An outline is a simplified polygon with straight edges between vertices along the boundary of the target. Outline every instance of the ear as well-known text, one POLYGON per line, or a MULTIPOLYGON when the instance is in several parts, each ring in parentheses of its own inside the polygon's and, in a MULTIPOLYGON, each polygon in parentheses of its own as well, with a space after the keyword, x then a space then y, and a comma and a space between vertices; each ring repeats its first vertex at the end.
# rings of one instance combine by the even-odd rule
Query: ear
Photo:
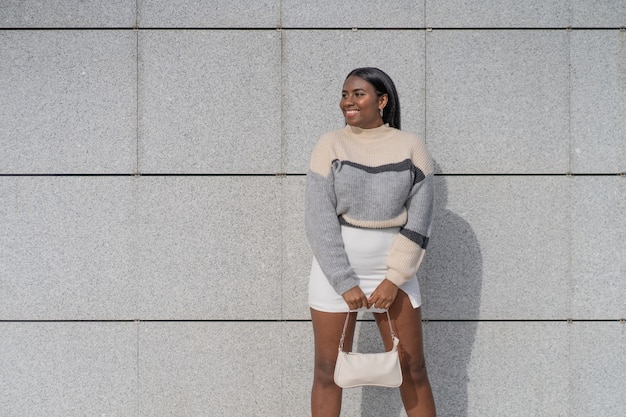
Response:
POLYGON ((383 94, 383 95, 379 97, 379 104, 378 106, 380 110, 384 109, 386 106, 388 102, 388 96, 387 94, 383 94))

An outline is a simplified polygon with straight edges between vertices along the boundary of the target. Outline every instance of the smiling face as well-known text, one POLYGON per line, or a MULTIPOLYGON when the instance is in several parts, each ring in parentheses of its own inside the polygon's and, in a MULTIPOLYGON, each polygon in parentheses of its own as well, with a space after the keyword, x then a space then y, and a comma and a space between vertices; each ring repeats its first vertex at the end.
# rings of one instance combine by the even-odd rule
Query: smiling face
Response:
POLYGON ((358 76, 349 76, 344 83, 340 102, 340 106, 345 118, 346 124, 364 129, 369 129, 381 126, 383 125, 383 120, 380 114, 380 110, 387 104, 387 95, 385 94, 378 96, 373 85, 358 76))

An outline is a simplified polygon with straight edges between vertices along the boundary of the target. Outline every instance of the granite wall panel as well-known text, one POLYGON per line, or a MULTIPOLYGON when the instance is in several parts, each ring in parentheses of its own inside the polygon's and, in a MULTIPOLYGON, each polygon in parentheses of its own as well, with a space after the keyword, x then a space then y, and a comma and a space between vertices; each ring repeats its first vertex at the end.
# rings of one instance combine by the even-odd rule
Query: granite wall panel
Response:
POLYGON ((488 173, 508 174, 517 173, 566 173, 568 168, 568 111, 568 41, 566 31, 489 31, 485 30, 465 31, 457 30, 441 31, 435 30, 426 34, 426 92, 427 98, 426 115, 427 121, 426 138, 433 156, 441 164, 443 173, 483 174, 488 173))
POLYGON ((137 288, 133 270, 132 248, 137 244, 132 230, 138 226, 133 223, 133 177, 0 177, 0 277, 0 320, 56 320, 123 319, 136 318, 135 297, 137 288))
POLYGON ((83 417, 87 415, 122 417, 136 415, 138 402, 137 329, 135 323, 113 322, 0 322, 0 393, 0 412, 3 417, 43 416, 83 417))
POLYGON ((339 2, 331 0, 322 0, 314 2, 303 2, 296 0, 282 0, 282 25, 286 28, 414 28, 423 28, 424 16, 424 2, 408 0, 376 0, 372 1, 348 0, 339 2))
POLYGON ((274 416, 291 415, 283 410, 283 375, 282 360, 287 352, 283 340, 282 323, 188 322, 184 323, 171 322, 167 323, 140 323, 138 347, 139 393, 139 415, 160 417, 185 415, 220 416, 274 416))
POLYGON ((64 174, 71 173, 133 173, 136 168, 136 101, 136 35, 131 31, 88 30, 68 31, 6 31, 0 31, 0 92, 0 155, 0 172, 5 174, 40 173, 64 174))
POLYGON ((614 416, 626 415, 626 403, 623 399, 623 388, 626 383, 626 357, 624 353, 626 349, 626 323, 617 321, 610 322, 576 322, 571 325, 571 330, 569 364, 571 387, 568 399, 568 416, 575 417, 582 417, 591 415, 614 416))
POLYGON ((0 28, 109 28, 120 27, 129 28, 134 26, 136 18, 136 0, 111 0, 104 2, 97 0, 82 0, 78 2, 74 0, 51 0, 47 1, 33 0, 3 0, 0 10, 0 28))
POLYGON ((280 0, 267 0, 250 2, 245 0, 215 0, 203 2, 191 0, 179 0, 175 1, 163 0, 138 0, 137 5, 138 23, 140 27, 150 27, 179 29, 186 28, 275 28, 280 26, 280 0))
POLYGON ((573 27, 615 28, 626 27, 626 3, 620 0, 596 0, 592 1, 582 0, 570 0, 571 19, 573 27))
POLYGON ((139 168, 141 172, 164 173, 243 173, 252 174, 281 172, 280 85, 280 33, 276 31, 203 31, 196 30, 154 31, 148 30, 139 33, 139 168))
POLYGON ((603 31, 585 30, 571 32, 571 151, 571 172, 582 173, 614 173, 626 171, 626 32, 615 30, 603 31))
POLYGON ((134 274, 140 287, 137 297, 138 317, 157 320, 201 320, 279 319, 281 312, 282 297, 281 292, 282 245, 281 222, 281 179, 274 177, 165 177, 142 177, 136 203, 137 217, 135 232, 138 242, 134 274))
POLYGON ((572 288, 568 298, 571 304, 571 318, 592 320, 619 319, 626 317, 626 301, 623 296, 626 292, 626 221, 626 183, 625 178, 616 176, 610 177, 574 177, 571 181, 572 189, 571 244, 571 274, 572 288))
POLYGON ((534 0, 522 2, 511 0, 481 0, 469 2, 464 2, 456 0, 425 0, 426 27, 439 28, 535 28, 566 27, 570 19, 569 6, 570 0, 554 0, 548 1, 534 0))

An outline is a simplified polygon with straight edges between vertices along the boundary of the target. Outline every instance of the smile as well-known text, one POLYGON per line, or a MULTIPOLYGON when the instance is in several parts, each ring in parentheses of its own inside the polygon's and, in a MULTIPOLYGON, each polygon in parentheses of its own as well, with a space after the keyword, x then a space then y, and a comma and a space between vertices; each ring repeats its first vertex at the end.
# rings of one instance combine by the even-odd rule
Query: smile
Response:
POLYGON ((357 115, 359 112, 359 110, 354 109, 350 109, 345 111, 345 115, 348 117, 352 117, 357 115))

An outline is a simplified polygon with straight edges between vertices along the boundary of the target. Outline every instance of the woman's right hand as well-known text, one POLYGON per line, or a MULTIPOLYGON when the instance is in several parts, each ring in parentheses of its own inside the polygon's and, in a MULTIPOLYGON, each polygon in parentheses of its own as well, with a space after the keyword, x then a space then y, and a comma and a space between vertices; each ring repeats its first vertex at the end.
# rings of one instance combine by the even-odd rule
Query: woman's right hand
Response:
POLYGON ((368 308, 368 302, 367 298, 362 290, 359 286, 356 286, 343 293, 342 296, 349 307, 350 310, 356 310, 363 307, 368 308))

